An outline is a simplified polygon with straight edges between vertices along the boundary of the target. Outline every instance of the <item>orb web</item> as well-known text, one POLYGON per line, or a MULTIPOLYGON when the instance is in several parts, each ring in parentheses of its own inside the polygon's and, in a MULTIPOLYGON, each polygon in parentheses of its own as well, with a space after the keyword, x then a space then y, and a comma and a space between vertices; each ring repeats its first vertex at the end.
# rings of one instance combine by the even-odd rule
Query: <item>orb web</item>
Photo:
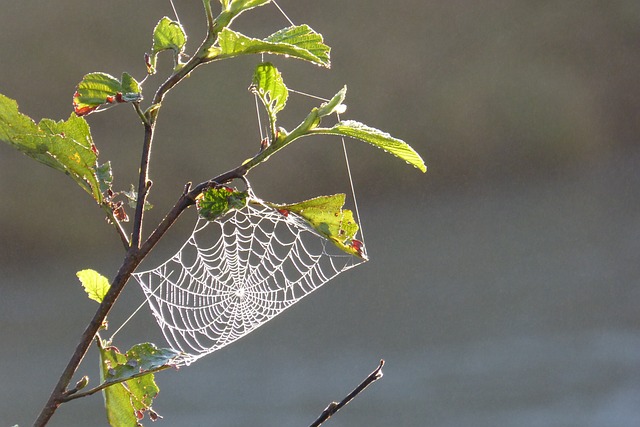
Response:
POLYGON ((184 353, 178 364, 188 364, 245 336, 339 274, 361 263, 365 260, 343 252, 307 224, 305 220, 293 213, 284 214, 270 207, 257 204, 249 204, 240 210, 235 210, 212 222, 199 219, 191 235, 179 251, 163 264, 151 270, 133 274, 142 288, 155 318, 171 348, 184 353))

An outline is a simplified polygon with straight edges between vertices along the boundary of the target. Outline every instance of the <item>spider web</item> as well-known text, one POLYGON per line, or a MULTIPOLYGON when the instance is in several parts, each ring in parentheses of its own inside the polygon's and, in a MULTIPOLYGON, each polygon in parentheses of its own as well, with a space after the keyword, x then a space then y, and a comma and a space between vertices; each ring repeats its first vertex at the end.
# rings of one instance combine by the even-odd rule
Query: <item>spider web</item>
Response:
POLYGON ((339 274, 365 261, 342 251, 308 225, 305 220, 293 213, 285 215, 270 207, 251 203, 240 210, 235 210, 212 222, 199 219, 190 237, 176 254, 159 267, 133 275, 142 287, 155 318, 171 348, 184 353, 178 364, 188 364, 229 344, 248 334, 339 274))

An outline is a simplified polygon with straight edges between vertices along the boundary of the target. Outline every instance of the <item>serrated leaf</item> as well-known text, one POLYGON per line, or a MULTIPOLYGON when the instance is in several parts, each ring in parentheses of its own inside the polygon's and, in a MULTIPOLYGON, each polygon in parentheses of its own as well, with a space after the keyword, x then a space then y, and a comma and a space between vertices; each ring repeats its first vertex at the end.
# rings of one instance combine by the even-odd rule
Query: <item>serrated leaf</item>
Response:
POLYGON ((295 37, 292 34, 297 32, 293 31, 289 34, 286 29, 272 35, 263 40, 248 37, 227 28, 222 29, 218 37, 219 48, 212 48, 210 52, 213 59, 221 59, 234 57, 246 54, 266 53, 277 54, 308 61, 328 68, 330 67, 329 54, 329 47, 322 43, 322 36, 312 31, 307 25, 296 27, 291 27, 291 29, 301 29, 300 33, 295 37), (275 35, 285 32, 279 36, 275 35), (292 36, 287 38, 287 34, 292 36))
POLYGON ((247 204, 247 193, 238 191, 228 187, 220 187, 218 188, 211 188, 200 194, 196 199, 196 205, 199 215, 203 218, 209 221, 213 221, 234 209, 240 209, 247 204))
MULTIPOLYGON (((112 427, 136 427, 138 421, 135 411, 131 402, 131 395, 123 384, 115 384, 102 391, 108 423, 112 427)), ((109 347, 100 349, 101 378, 104 382, 104 374, 108 369, 109 364, 117 364, 119 360, 123 361, 124 356, 109 347)))
POLYGON ((124 72, 122 75, 121 82, 122 89, 124 94, 137 94, 141 93, 141 87, 139 83, 128 73, 124 72))
POLYGON ((270 137, 269 141, 272 142, 276 139, 277 131, 276 123, 277 119, 277 113, 285 107, 288 97, 288 90, 283 81, 281 73, 270 62, 265 62, 258 65, 254 72, 253 82, 250 88, 253 93, 257 95, 267 110, 269 121, 270 133, 270 137))
POLYGON ((265 41, 273 43, 284 43, 296 46, 312 53, 315 57, 319 59, 322 64, 328 68, 330 67, 330 47, 324 43, 322 34, 317 33, 307 25, 304 24, 299 26, 294 26, 282 29, 267 37, 265 41))
POLYGON ((88 269, 76 272, 77 276, 85 290, 89 298, 101 304, 110 287, 109 280, 94 270, 88 269))
POLYGON ((108 106, 128 102, 139 102, 142 98, 140 84, 127 73, 123 73, 121 81, 108 74, 100 72, 86 74, 78 85, 73 98, 73 102, 74 112, 79 116, 85 116, 95 111, 102 106, 108 106))
POLYGON ((173 366, 175 360, 181 353, 171 349, 165 348, 157 348, 153 343, 142 343, 135 345, 125 353, 125 357, 126 361, 111 366, 105 376, 105 380, 109 382, 126 380, 145 372, 154 372, 162 368, 173 366))
POLYGON ((165 16, 158 23, 154 29, 153 38, 152 53, 157 53, 162 51, 171 49, 177 52, 182 52, 185 46, 187 38, 186 34, 180 23, 165 16))
POLYGON ((417 168, 423 172, 426 172, 426 167, 422 158, 414 149, 405 142, 399 139, 393 137, 389 134, 356 121, 349 120, 340 122, 331 128, 317 128, 313 129, 313 133, 338 135, 345 136, 363 141, 371 144, 403 160, 417 168))
POLYGON ((220 0, 224 10, 232 12, 238 14, 244 11, 260 6, 270 3, 271 0, 220 0))
POLYGON ((167 50, 173 50, 178 60, 179 55, 183 53, 187 40, 187 36, 183 28, 180 23, 165 16, 158 23, 154 29, 153 36, 152 52, 148 61, 148 70, 149 74, 154 74, 155 72, 158 53, 167 50))
POLYGON ((74 112, 79 116, 83 116, 92 112, 101 105, 107 103, 109 97, 112 97, 122 89, 121 83, 114 77, 105 73, 98 72, 85 75, 82 80, 78 85, 76 92, 73 99, 74 112))
POLYGON ((0 94, 0 140, 7 142, 25 154, 46 165, 63 172, 73 179, 99 203, 103 202, 103 195, 100 188, 105 184, 100 182, 97 172, 97 160, 98 152, 92 140, 90 130, 86 120, 72 113, 67 121, 55 121, 48 119, 43 119, 37 126, 31 118, 19 112, 17 102, 0 94))
POLYGON ((321 235, 330 240, 338 247, 345 252, 367 259, 362 242, 354 238, 359 228, 353 216, 352 211, 343 208, 345 201, 345 194, 338 194, 329 196, 321 196, 304 201, 292 204, 277 204, 267 203, 267 205, 276 209, 285 216, 291 213, 298 215, 307 221, 309 225, 321 235))
POLYGON ((256 93, 270 113, 274 116, 285 107, 288 96, 288 90, 283 81, 282 75, 272 63, 265 62, 258 65, 254 72, 252 91, 256 93))
POLYGON ((148 343, 136 345, 123 355, 116 347, 106 346, 102 340, 98 338, 101 366, 101 382, 111 382, 131 378, 121 383, 115 384, 103 389, 103 393, 108 421, 112 427, 137 426, 147 412, 153 420, 157 416, 151 406, 159 391, 154 379, 154 373, 143 374, 148 371, 155 371, 172 366, 172 361, 179 353, 169 349, 158 349, 152 344, 148 343), (138 377, 130 378, 134 375, 138 377))

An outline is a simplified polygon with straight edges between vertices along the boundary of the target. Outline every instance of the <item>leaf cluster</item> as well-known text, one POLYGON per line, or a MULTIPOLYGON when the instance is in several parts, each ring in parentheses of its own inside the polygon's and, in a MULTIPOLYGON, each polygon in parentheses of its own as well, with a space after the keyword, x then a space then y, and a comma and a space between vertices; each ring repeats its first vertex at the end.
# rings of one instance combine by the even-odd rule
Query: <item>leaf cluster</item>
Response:
POLYGON ((100 354, 101 370, 101 379, 107 413, 107 418, 111 426, 138 426, 146 413, 153 422, 160 417, 152 408, 152 404, 159 391, 153 372, 171 367, 179 353, 169 349, 158 349, 154 344, 148 343, 137 344, 123 354, 116 347, 110 346, 98 336, 97 342, 100 354))

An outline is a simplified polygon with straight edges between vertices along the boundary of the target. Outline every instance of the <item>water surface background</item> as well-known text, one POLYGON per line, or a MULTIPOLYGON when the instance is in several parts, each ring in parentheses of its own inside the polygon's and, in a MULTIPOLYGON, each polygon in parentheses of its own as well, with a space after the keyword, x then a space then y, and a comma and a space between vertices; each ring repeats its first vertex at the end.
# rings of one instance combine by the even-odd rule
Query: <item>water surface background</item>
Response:
MULTIPOLYGON (((640 210, 640 135, 640 5, 637 1, 475 2, 279 1, 296 23, 308 23, 332 45, 332 71, 273 57, 289 87, 328 98, 347 83, 347 118, 359 120, 406 140, 423 155, 430 171, 424 175, 376 149, 351 140, 348 148, 371 262, 345 273, 246 338, 186 368, 157 375, 161 392, 154 405, 168 426, 307 426, 329 402, 345 395, 384 358, 385 376, 327 424, 337 426, 414 426, 623 427, 640 425, 640 210)), ((2 145, 0 153, 0 425, 31 425, 96 307, 82 292, 74 272, 91 267, 112 278, 123 256, 122 247, 96 207, 71 180, 2 145)), ((55 2, 4 2, 0 16, 0 92, 19 101, 21 111, 33 117, 68 118, 73 89, 85 73, 96 71, 144 77, 143 53, 150 48, 151 30, 160 17, 172 14, 168 1, 55 2)), ((200 182, 236 165, 256 152, 259 142, 253 97, 247 92, 256 58, 241 58, 200 69, 167 97, 159 122, 153 154, 151 223, 162 218, 187 181, 200 182)), ((299 142, 249 175, 255 190, 264 199, 292 202, 317 195, 349 191, 340 143, 332 138, 299 142)), ((135 182, 142 130, 130 108, 122 106, 88 118, 102 160, 112 160, 118 190, 135 182)), ((50 426, 105 425, 99 395, 62 406, 50 426)), ((265 36, 288 24, 272 5, 238 17, 236 29, 253 36, 265 36)), ((118 337, 121 349, 146 340, 163 343, 149 312, 144 309, 118 337)), ((152 268, 177 250, 192 228, 194 212, 188 212, 143 265, 152 268)), ((177 0, 177 6, 194 50, 204 32, 198 3, 177 0)), ((109 319, 119 326, 143 298, 132 282, 109 319)), ((315 101, 294 97, 281 117, 283 127, 293 128, 315 101)), ((92 349, 79 372, 97 378, 97 355, 92 349)), ((147 100, 160 80, 154 77, 145 84, 147 100)), ((169 57, 160 56, 160 74, 170 71, 169 57)))

